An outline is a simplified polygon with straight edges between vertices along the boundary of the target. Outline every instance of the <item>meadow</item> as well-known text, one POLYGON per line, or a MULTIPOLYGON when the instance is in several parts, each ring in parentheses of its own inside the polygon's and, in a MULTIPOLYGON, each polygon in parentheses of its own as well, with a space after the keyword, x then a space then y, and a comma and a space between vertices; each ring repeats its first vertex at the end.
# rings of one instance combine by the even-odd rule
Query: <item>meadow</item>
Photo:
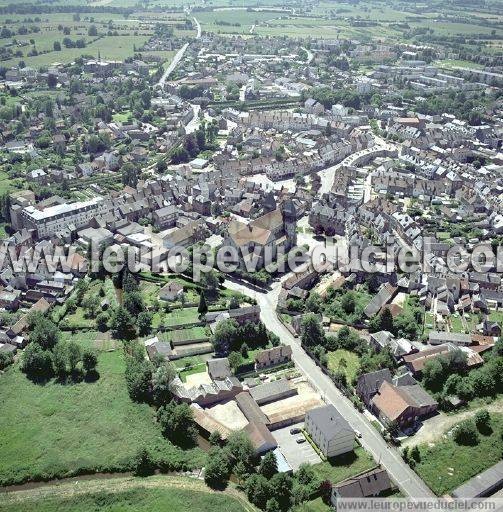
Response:
POLYGON ((503 448, 503 441, 501 437, 501 433, 503 426, 503 416, 499 414, 491 414, 491 431, 485 435, 481 434, 479 443, 473 446, 457 444, 448 434, 440 441, 431 446, 419 445, 421 459, 415 469, 419 475, 438 496, 448 493, 474 476, 480 473, 500 461, 503 448))
POLYGON ((216 493, 205 487, 201 481, 181 477, 154 476, 146 478, 115 478, 111 479, 70 482, 48 487, 4 495, 0 500, 0 512, 27 512, 35 509, 39 512, 85 512, 95 510, 106 512, 118 511, 125 512, 155 512, 162 510, 177 512, 188 510, 204 510, 208 512, 236 512, 253 511, 253 507, 247 503, 237 492, 216 493))
MULTIPOLYGON (((205 455, 198 449, 183 451, 169 443, 162 435, 159 427, 154 420, 155 412, 149 405, 131 402, 127 392, 124 374, 125 364, 122 350, 106 351, 109 347, 101 345, 104 350, 98 353, 98 365, 99 379, 93 382, 81 382, 66 384, 51 381, 43 385, 33 383, 20 370, 17 363, 0 376, 0 401, 2 408, 0 419, 0 486, 27 481, 69 476, 85 473, 127 471, 131 469, 133 457, 141 447, 147 447, 158 462, 163 461, 175 468, 188 467, 202 467, 205 455)), ((96 333, 81 333, 71 338, 84 347, 95 346, 96 333)), ((66 332, 65 337, 72 337, 66 332)))

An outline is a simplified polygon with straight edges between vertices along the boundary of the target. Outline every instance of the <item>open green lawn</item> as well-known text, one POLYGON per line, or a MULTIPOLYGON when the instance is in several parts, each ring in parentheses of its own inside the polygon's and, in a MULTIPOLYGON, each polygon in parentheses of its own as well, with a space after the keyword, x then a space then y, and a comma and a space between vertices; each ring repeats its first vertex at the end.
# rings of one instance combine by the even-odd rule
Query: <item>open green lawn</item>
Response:
POLYGON ((472 446, 459 445, 448 436, 431 447, 423 445, 420 446, 421 461, 417 465, 415 469, 419 475, 438 496, 442 495, 451 491, 471 478, 500 461, 503 448, 503 442, 501 438, 501 431, 503 427, 503 414, 491 414, 493 432, 489 435, 481 435, 479 444, 472 446))
POLYGON ((356 377, 358 371, 360 367, 360 359, 358 355, 353 352, 348 351, 344 349, 338 349, 337 351, 328 353, 328 368, 332 371, 336 371, 345 373, 348 383, 352 383, 356 377))
POLYGON ((198 341, 207 341, 209 337, 205 327, 201 326, 192 327, 192 328, 176 330, 167 333, 167 338, 175 343, 179 342, 198 341))
POLYGON ((195 323, 199 321, 197 309, 196 307, 191 307, 189 308, 177 309, 164 316, 164 322, 163 322, 166 327, 170 327, 178 325, 182 325, 195 323))
POLYGON ((313 500, 308 501, 300 505, 293 510, 296 512, 328 512, 332 509, 322 501, 320 497, 313 500))
POLYGON ((23 493, 13 493, 0 498, 0 512, 20 512, 36 510, 40 512, 86 512, 99 510, 103 512, 152 512, 165 511, 180 512, 188 510, 212 512, 243 512, 253 510, 252 506, 245 502, 244 498, 234 492, 218 493, 211 491, 200 481, 180 477, 155 476, 147 478, 122 478, 107 480, 93 480, 48 487, 23 493))
MULTIPOLYGON (((100 377, 97 381, 63 385, 52 381, 44 385, 34 384, 15 365, 0 376, 0 402, 2 406, 0 421, 0 484, 16 483, 32 479, 36 480, 96 471, 124 471, 130 468, 132 458, 140 447, 147 446, 157 460, 168 460, 177 461, 176 466, 183 465, 201 467, 205 455, 198 449, 183 452, 164 439, 154 419, 155 412, 149 405, 132 403, 127 392, 124 374, 124 358, 121 349, 113 352, 100 352, 98 367, 100 377)), ((81 338, 84 345, 89 343, 89 338, 81 338)))
POLYGON ((363 448, 357 447, 354 451, 328 460, 312 466, 316 474, 321 480, 328 480, 335 484, 367 470, 374 468, 376 464, 371 455, 365 452, 363 448))
POLYGON ((496 322, 502 326, 503 326, 503 310, 500 310, 496 311, 492 311, 489 313, 489 317, 490 321, 495 322, 496 322))

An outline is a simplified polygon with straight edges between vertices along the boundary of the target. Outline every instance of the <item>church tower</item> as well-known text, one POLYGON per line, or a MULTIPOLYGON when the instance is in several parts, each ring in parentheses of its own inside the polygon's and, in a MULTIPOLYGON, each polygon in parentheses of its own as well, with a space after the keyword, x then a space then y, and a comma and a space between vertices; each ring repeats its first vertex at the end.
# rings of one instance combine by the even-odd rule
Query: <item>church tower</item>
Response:
POLYGON ((282 203, 281 208, 282 215, 283 219, 283 225, 285 234, 287 237, 288 241, 286 245, 288 250, 297 245, 297 233, 296 229, 297 225, 297 213, 296 208, 294 203, 291 199, 287 199, 282 203))

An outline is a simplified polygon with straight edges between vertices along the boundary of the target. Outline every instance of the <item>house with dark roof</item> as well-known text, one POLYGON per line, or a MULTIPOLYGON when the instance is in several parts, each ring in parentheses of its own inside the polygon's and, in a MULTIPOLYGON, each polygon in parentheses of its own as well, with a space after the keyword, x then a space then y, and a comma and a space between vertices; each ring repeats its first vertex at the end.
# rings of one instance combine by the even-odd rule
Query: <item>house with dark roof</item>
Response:
POLYGON ((282 377, 281 379, 274 381, 264 383, 250 389, 249 392, 252 397, 257 403, 258 405, 262 405, 287 398, 297 394, 297 389, 291 387, 287 379, 282 377))
POLYGON ((384 381, 391 383, 392 381, 392 375, 389 369, 385 368, 374 372, 363 374, 359 377, 355 389, 356 393, 361 399, 367 407, 371 407, 371 400, 378 392, 381 386, 384 381))
POLYGON ((312 409, 306 414, 305 423, 305 428, 308 434, 324 455, 328 458, 337 456, 352 451, 354 447, 355 433, 347 421, 342 416, 332 404, 312 409))
POLYGON ((503 461, 500 461, 485 471, 477 475, 454 490, 451 494, 454 498, 463 499, 471 499, 488 497, 492 495, 503 488, 503 461))
POLYGON ((364 310, 364 314, 369 318, 370 318, 379 313, 383 307, 391 301, 397 293, 398 287, 393 286, 390 282, 385 284, 383 284, 378 292, 371 300, 364 310))
POLYGON ((336 507, 338 498, 363 498, 376 497, 392 489, 392 483, 386 470, 380 467, 375 468, 343 481, 332 487, 331 504, 336 507))
POLYGON ((217 359, 211 359, 206 362, 207 366, 207 370, 209 375, 212 380, 224 379, 231 376, 232 372, 231 371, 230 364, 228 358, 219 358, 217 359))
POLYGON ((243 414, 250 423, 262 423, 266 425, 270 425, 270 422, 266 415, 261 410, 257 403, 253 398, 248 391, 244 391, 236 395, 235 400, 239 408, 243 414))
POLYGON ((275 439, 267 427, 262 423, 255 423, 251 422, 243 429, 246 433, 250 439, 257 455, 261 455, 269 451, 276 449, 278 445, 275 439))

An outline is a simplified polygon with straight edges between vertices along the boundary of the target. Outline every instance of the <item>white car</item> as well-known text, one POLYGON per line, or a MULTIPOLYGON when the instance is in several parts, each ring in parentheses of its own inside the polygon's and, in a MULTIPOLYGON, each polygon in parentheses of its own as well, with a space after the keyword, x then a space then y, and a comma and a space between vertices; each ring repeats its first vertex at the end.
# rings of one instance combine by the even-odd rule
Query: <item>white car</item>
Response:
POLYGON ((356 430, 355 429, 355 434, 357 438, 362 438, 362 435, 360 431, 356 430))

